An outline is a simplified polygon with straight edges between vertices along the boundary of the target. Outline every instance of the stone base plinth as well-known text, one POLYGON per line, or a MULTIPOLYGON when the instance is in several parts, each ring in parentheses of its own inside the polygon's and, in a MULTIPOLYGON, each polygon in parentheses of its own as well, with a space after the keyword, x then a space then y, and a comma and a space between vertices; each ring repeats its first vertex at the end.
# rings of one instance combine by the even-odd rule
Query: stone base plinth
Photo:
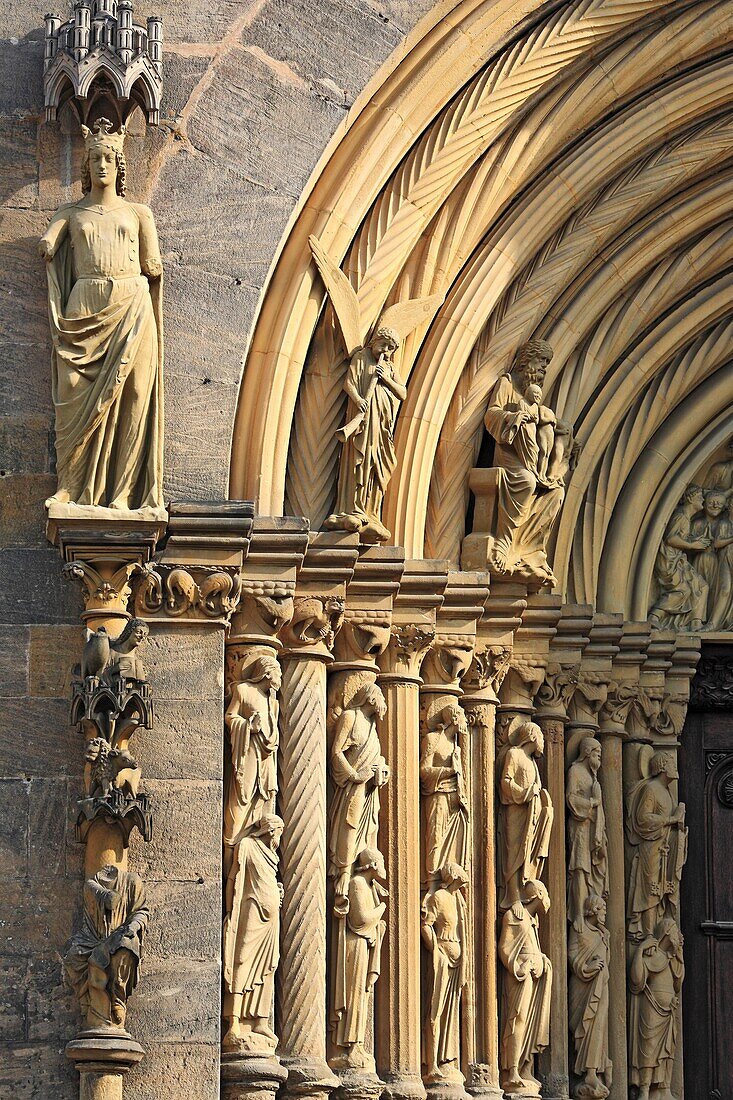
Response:
POLYGON ((127 1032, 122 1029, 108 1028, 86 1030, 66 1045, 66 1056, 73 1060, 80 1075, 80 1100, 123 1100, 123 1077, 130 1069, 141 1061, 145 1053, 143 1047, 127 1032))
POLYGON ((428 1100, 470 1100, 469 1094, 466 1090, 464 1080, 457 1080, 435 1081, 426 1082, 426 1089, 428 1100))
POLYGON ((427 1093, 421 1077, 409 1075, 384 1076, 385 1083, 382 1095, 383 1100, 426 1100, 427 1093))
POLYGON ((264 1055, 248 1055, 232 1053, 223 1053, 221 1059, 221 1100, 273 1100, 277 1091, 287 1078, 287 1073, 277 1057, 264 1055))
POLYGON ((350 1069, 336 1071, 340 1081, 339 1087, 335 1090, 333 1095, 340 1100, 379 1100, 384 1088, 384 1084, 375 1073, 370 1073, 364 1070, 350 1069))

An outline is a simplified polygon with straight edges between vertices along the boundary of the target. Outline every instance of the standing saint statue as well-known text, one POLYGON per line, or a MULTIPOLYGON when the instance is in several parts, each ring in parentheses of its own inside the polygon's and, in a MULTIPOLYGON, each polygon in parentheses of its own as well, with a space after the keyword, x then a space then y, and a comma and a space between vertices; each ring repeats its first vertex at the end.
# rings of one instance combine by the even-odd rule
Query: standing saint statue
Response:
POLYGON ((499 820, 500 839, 499 850, 503 888, 499 905, 504 909, 512 908, 515 918, 521 919, 522 904, 521 899, 522 891, 526 883, 539 878, 549 851, 549 844, 553 818, 553 808, 549 793, 542 785, 536 758, 544 752, 544 738, 541 728, 535 723, 526 720, 514 728, 509 735, 509 742, 502 761, 498 779, 501 808, 499 820))
POLYGON ((119 509, 162 508, 163 441, 161 259, 155 223, 149 207, 125 200, 124 126, 116 133, 107 119, 100 118, 91 130, 82 126, 85 148, 82 170, 83 199, 58 209, 40 243, 40 253, 47 263, 50 326, 53 340, 52 393, 56 413, 57 491, 49 502, 104 506, 119 509))
POLYGON ((459 736, 467 732, 467 721, 462 708, 454 699, 429 717, 421 743, 420 766, 425 854, 424 883, 426 887, 433 883, 443 867, 450 862, 465 867, 468 853, 468 802, 464 778, 459 736))
POLYGON ((230 737, 230 756, 227 762, 224 808, 224 875, 228 875, 235 848, 247 828, 264 814, 274 814, 277 788, 277 753, 279 741, 277 693, 281 684, 281 670, 277 659, 270 654, 254 652, 243 659, 225 714, 225 721, 230 737))
POLYGON ((450 861, 440 869, 437 887, 426 895, 422 905, 421 933, 429 954, 431 984, 424 1034, 424 1061, 426 1068, 426 1080, 430 1083, 455 1082, 462 1083, 464 1079, 460 1069, 460 1007, 462 994, 466 981, 467 915, 464 894, 469 882, 465 869, 450 861))
POLYGON ((549 912, 550 899, 542 882, 533 880, 526 883, 518 909, 507 909, 503 916, 498 948, 499 956, 505 971, 503 978, 501 1051, 502 1087, 506 1094, 539 1096, 540 1082, 532 1075, 534 1055, 546 1048, 549 1042, 550 1003, 552 979, 551 961, 541 950, 538 934, 538 911, 549 912))
POLYGON ((224 1050, 253 1054, 271 1054, 276 1050, 277 1038, 269 1024, 273 1006, 275 974, 279 960, 279 914, 284 891, 277 879, 278 856, 277 851, 283 828, 283 821, 275 814, 265 814, 250 826, 236 847, 227 879, 225 895, 226 914, 223 927, 224 1018, 229 1027, 221 1043, 224 1050))
POLYGON ((572 927, 568 938, 569 988, 569 1022, 575 1050, 574 1071, 583 1079, 572 1091, 577 1100, 604 1100, 608 1097, 612 1074, 608 1037, 610 938, 606 925, 606 902, 602 896, 592 893, 585 897, 583 905, 583 922, 581 928, 572 927))
POLYGON ((329 1062, 334 1069, 355 1069, 375 1073, 374 1059, 364 1046, 369 1015, 369 997, 379 976, 382 943, 386 925, 383 917, 386 907, 387 892, 377 880, 386 878, 383 856, 376 848, 365 848, 358 854, 348 888, 346 903, 338 918, 335 933, 335 964, 333 970, 333 997, 330 1022, 333 1053, 329 1062))
POLYGON ((678 1040, 678 1014, 682 982, 684 977, 683 936, 675 920, 666 916, 636 947, 631 958, 628 981, 630 994, 628 1023, 630 1084, 637 1086, 636 1100, 676 1100, 671 1091, 674 1062, 678 1040))
POLYGON ((678 802, 671 788, 679 777, 672 753, 661 751, 653 754, 649 762, 648 774, 631 788, 627 802, 626 833, 633 852, 631 862, 627 900, 628 934, 634 940, 652 933, 660 920, 668 916, 677 917, 681 876, 687 853, 687 829, 685 825, 685 804, 678 802))
POLYGON ((552 348, 544 340, 532 339, 519 350, 512 369, 498 380, 491 393, 484 425, 495 441, 494 464, 497 470, 497 502, 495 535, 489 566, 498 573, 517 571, 528 576, 536 576, 545 584, 557 583, 547 560, 547 545, 552 526, 565 497, 564 479, 571 460, 572 440, 569 426, 559 423, 553 411, 540 403, 546 370, 553 354, 552 348))
POLYGON ((376 848, 379 822, 380 788, 389 781, 389 770, 382 754, 376 722, 386 714, 386 703, 380 687, 372 681, 356 684, 347 680, 343 690, 349 694, 340 705, 331 708, 330 720, 333 726, 332 740, 329 756, 329 775, 335 787, 330 807, 328 839, 329 873, 335 880, 335 907, 338 912, 344 908, 349 892, 349 882, 354 864, 361 850, 376 848))
POLYGON ((309 242, 316 265, 326 287, 343 340, 347 367, 343 388, 348 400, 346 422, 335 434, 342 446, 337 494, 336 510, 324 521, 324 528, 359 532, 363 542, 386 542, 391 534, 381 521, 383 497, 397 462, 394 442, 394 428, 399 407, 407 394, 406 386, 399 376, 394 360, 395 354, 407 335, 430 316, 442 301, 442 295, 396 303, 385 310, 372 326, 361 316, 361 303, 348 278, 328 255, 318 239, 311 235, 309 242))
POLYGON ((580 743, 576 760, 569 768, 566 783, 566 801, 569 812, 567 826, 568 864, 568 916, 576 931, 582 931, 586 898, 593 894, 603 897, 608 894, 607 838, 601 790, 598 774, 601 763, 601 743, 592 737, 584 737, 580 743))

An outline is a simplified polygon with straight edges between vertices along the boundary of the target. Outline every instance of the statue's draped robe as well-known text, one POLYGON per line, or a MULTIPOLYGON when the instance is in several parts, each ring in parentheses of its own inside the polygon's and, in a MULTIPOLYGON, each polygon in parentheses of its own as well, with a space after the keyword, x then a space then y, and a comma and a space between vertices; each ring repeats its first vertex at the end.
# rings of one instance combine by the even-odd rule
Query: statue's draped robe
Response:
MULTIPOLYGON (((57 487, 78 504, 136 508, 162 506, 162 451, 163 445, 161 271, 159 255, 146 255, 146 274, 141 268, 141 217, 134 204, 124 203, 102 213, 91 207, 70 207, 69 230, 47 267, 52 342, 52 394, 56 412, 57 487)), ((155 233, 151 217, 145 231, 155 233)))
POLYGON ((425 851, 425 881, 433 879, 444 865, 452 861, 465 869, 468 850, 468 811, 460 749, 444 731, 431 731, 424 736, 420 763, 425 851))
POLYGON ((432 986, 430 998, 429 1015, 437 1030, 435 1059, 439 1067, 452 1063, 458 1064, 460 1060, 460 1011, 461 993, 466 981, 466 903, 461 893, 440 888, 428 894, 423 903, 423 923, 433 929, 437 942, 437 949, 432 954, 432 986))
POLYGON ((678 510, 673 515, 667 527, 656 558, 654 576, 659 593, 651 612, 662 628, 682 629, 697 619, 704 621, 706 617, 708 588, 707 583, 688 559, 685 551, 671 545, 668 540, 673 536, 686 541, 691 541, 691 522, 688 516, 678 510))
POLYGON ((603 896, 607 893, 607 846, 605 818, 602 802, 592 809, 590 802, 591 797, 601 797, 600 784, 595 780, 584 762, 577 762, 572 765, 568 772, 566 801, 570 812, 567 825, 568 847, 568 904, 572 906, 571 890, 573 875, 580 873, 584 875, 587 885, 587 892, 603 896))
POLYGON ((268 1019, 273 1005, 275 971, 279 961, 279 919, 280 897, 277 880, 277 854, 258 837, 245 837, 237 847, 229 877, 234 879, 231 910, 224 919, 223 936, 224 978, 228 992, 243 995, 242 1019, 268 1019))
POLYGON ((608 1049, 609 972, 608 968, 609 948, 609 934, 607 930, 586 922, 583 931, 579 932, 571 926, 568 944, 568 958, 571 971, 569 986, 569 1022, 575 1045, 575 1072, 581 1075, 589 1068, 599 1073, 607 1073, 611 1068, 608 1049), (598 974, 592 973, 591 962, 595 956, 604 960, 605 964, 598 974))
POLYGON ((279 742, 278 719, 278 706, 275 692, 271 691, 265 694, 252 684, 246 682, 235 684, 225 718, 230 733, 231 755, 227 765, 224 813, 224 844, 230 847, 236 845, 244 830, 265 814, 275 812, 275 799, 277 788, 277 750, 279 742))
POLYGON ((677 1043, 678 990, 682 982, 683 968, 681 961, 674 957, 670 958, 659 946, 656 938, 650 937, 639 945, 633 959, 629 981, 630 998, 628 1023, 630 1084, 640 1085, 640 1069, 652 1069, 652 1086, 669 1087, 677 1043), (647 947, 653 948, 649 956, 643 953, 647 947))
POLYGON ((541 788, 538 793, 532 793, 533 786, 540 783, 539 771, 534 757, 529 755, 519 746, 509 746, 503 760, 499 790, 502 807, 499 824, 501 835, 500 860, 503 882, 502 907, 507 905, 507 883, 518 870, 521 874, 520 885, 539 876, 549 851, 549 843, 553 817, 553 810, 547 791, 541 788))
POLYGON ((507 1070, 512 1068, 507 1057, 508 1041, 521 1031, 521 1046, 518 1058, 519 1070, 530 1061, 534 1053, 544 1050, 549 1043, 549 1027, 552 974, 550 960, 541 952, 537 932, 537 919, 523 907, 521 919, 516 917, 510 909, 504 914, 499 944, 499 957, 508 974, 503 979, 504 1019, 501 1068, 507 1070), (542 973, 538 978, 530 973, 542 969, 542 973))
POLYGON ((356 1043, 364 1043, 368 1019, 368 990, 372 988, 380 973, 380 957, 385 925, 382 919, 386 904, 380 900, 377 884, 367 882, 363 875, 357 873, 349 883, 349 912, 338 921, 335 940, 334 993, 331 1020, 334 1044, 339 1047, 349 1047, 356 1043))
MULTIPOLYGON (((400 401, 387 386, 378 382, 369 398, 367 408, 360 426, 343 445, 342 449, 336 514, 351 515, 363 520, 379 520, 383 496, 396 464, 396 456, 393 433, 395 420, 400 401)), ((353 356, 348 367, 347 380, 363 399, 367 399, 376 370, 377 362, 369 348, 363 348, 353 356)), ((359 414, 358 407, 349 400, 347 422, 359 414)))
POLYGON ((669 817, 678 805, 668 789, 657 779, 643 779, 634 786, 629 795, 626 826, 629 843, 633 846, 628 892, 629 934, 633 936, 650 932, 657 920, 666 914, 667 903, 671 901, 676 904, 682 869, 687 855, 687 829, 679 824, 669 825, 669 817))
POLYGON ((329 843, 329 874, 336 875, 351 868, 359 853, 365 848, 376 848, 380 807, 379 789, 371 772, 372 767, 383 762, 375 717, 366 715, 358 708, 346 710, 339 718, 331 754, 331 775, 334 785, 330 814, 329 843), (354 779, 354 773, 367 772, 370 777, 364 781, 354 779))

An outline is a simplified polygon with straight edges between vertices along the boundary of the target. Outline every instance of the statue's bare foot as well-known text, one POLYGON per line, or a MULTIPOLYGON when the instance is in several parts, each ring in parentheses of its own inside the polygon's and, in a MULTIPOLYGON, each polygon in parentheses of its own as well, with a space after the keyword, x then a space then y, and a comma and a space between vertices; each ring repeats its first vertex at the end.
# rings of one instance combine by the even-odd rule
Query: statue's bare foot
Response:
POLYGON ((45 506, 48 507, 55 503, 59 503, 63 504, 70 503, 71 499, 68 491, 60 489, 53 495, 45 500, 45 506))

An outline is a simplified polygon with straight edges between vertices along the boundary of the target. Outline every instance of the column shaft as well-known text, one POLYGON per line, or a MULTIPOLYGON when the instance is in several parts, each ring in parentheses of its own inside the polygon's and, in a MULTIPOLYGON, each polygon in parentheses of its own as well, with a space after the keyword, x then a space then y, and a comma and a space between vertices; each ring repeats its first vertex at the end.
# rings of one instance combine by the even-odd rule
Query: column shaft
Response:
POLYGON ((608 866, 609 888, 607 923, 610 936, 609 1025, 609 1054, 614 1067, 609 1100, 627 1100, 627 1050, 626 1021, 627 1013, 625 880, 624 857, 624 806, 622 780, 622 742, 620 734, 601 729, 602 761, 600 778, 608 838, 608 866))
POLYGON ((288 1070, 288 1079, 282 1091, 283 1098, 304 1095, 325 1099, 338 1082, 326 1064, 326 668, 323 660, 288 654, 282 658, 283 671, 279 765, 279 799, 284 828, 280 849, 280 866, 284 895, 281 917, 281 958, 278 973, 279 1029, 281 1060, 288 1070))
POLYGON ((420 924, 419 729, 419 695, 417 678, 410 681, 387 673, 380 681, 387 704, 387 714, 380 726, 382 750, 391 774, 380 816, 380 848, 385 858, 390 896, 385 917, 387 924, 382 956, 381 976, 375 990, 375 1047, 377 1071, 386 1084, 383 1097, 397 1100, 426 1097, 421 1075, 420 924))

